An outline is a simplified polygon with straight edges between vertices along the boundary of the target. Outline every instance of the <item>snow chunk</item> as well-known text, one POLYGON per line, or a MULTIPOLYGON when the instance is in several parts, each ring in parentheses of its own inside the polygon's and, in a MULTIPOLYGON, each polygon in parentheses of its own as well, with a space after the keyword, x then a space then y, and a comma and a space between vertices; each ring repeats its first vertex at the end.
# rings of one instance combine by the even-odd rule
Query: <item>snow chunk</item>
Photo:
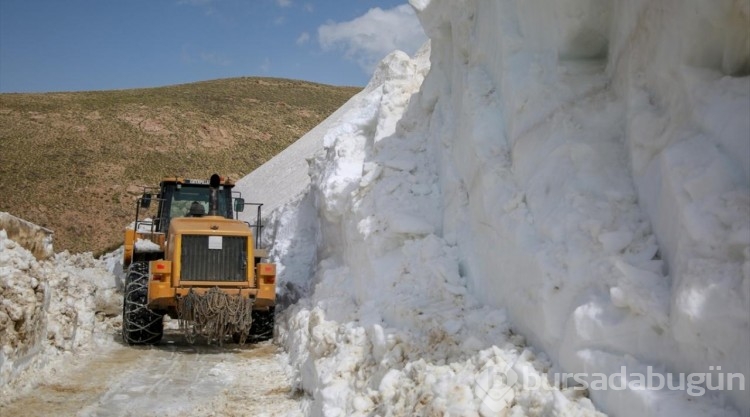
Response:
POLYGON ((159 244, 155 243, 150 240, 138 238, 135 243, 134 247, 136 251, 143 252, 160 252, 162 249, 159 244))

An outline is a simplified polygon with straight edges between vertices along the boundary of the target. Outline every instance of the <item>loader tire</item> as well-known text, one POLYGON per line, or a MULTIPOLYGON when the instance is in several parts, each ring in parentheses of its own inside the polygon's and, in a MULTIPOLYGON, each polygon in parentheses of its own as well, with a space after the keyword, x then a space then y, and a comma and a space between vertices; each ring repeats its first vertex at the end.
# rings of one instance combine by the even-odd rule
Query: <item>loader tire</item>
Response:
POLYGON ((252 311, 252 325, 248 339, 253 342, 257 342, 271 339, 273 336, 275 320, 275 307, 270 307, 268 311, 260 311, 256 310, 252 311))
POLYGON ((133 262, 129 268, 124 286, 122 332, 123 342, 129 345, 148 344, 157 344, 163 337, 163 316, 147 308, 148 274, 148 262, 133 262))

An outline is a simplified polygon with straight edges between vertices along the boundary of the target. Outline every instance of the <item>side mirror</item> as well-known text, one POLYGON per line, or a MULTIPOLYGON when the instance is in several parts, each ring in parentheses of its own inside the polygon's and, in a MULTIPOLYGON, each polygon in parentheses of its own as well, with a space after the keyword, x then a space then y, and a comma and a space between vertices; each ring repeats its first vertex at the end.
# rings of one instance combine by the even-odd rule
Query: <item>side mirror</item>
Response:
POLYGON ((235 198, 234 203, 234 211, 237 212, 243 212, 245 207, 245 202, 244 198, 235 198))
POLYGON ((140 207, 144 209, 146 209, 150 207, 152 196, 150 193, 144 193, 141 198, 140 201, 140 207))

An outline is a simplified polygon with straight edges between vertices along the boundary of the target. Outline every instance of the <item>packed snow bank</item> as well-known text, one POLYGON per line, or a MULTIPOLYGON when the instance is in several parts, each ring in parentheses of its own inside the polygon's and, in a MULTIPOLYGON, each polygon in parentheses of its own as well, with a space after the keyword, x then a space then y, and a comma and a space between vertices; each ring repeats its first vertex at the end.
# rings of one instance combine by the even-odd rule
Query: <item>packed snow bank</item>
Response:
POLYGON ((116 292, 115 276, 108 272, 104 263, 93 258, 90 253, 72 255, 66 252, 59 253, 47 260, 39 261, 27 250, 8 238, 5 230, 0 230, 0 347, 0 390, 3 400, 8 400, 19 392, 19 387, 31 385, 40 378, 46 365, 58 358, 88 350, 109 342, 112 323, 111 317, 119 317, 122 296, 116 292))
POLYGON ((291 274, 279 276, 306 296, 282 315, 278 334, 298 372, 298 386, 312 395, 311 415, 422 414, 441 411, 450 415, 539 414, 552 415, 593 413, 587 399, 569 396, 559 372, 572 373, 602 410, 621 416, 699 416, 750 415, 750 401, 744 385, 750 377, 750 203, 748 168, 750 152, 749 3, 740 1, 699 2, 569 0, 552 3, 531 0, 462 2, 413 0, 432 44, 429 73, 424 51, 412 61, 397 52, 385 59, 374 79, 380 84, 325 134, 323 151, 312 164, 309 192, 273 215, 276 259, 291 274), (549 376, 549 391, 525 389, 536 374, 549 376), (621 378, 615 386, 594 385, 596 375, 621 378), (501 362, 527 378, 512 384, 501 362), (538 350, 525 347, 515 333, 523 334, 538 350))
MULTIPOLYGON (((424 83, 420 100, 424 116, 430 118, 428 134, 439 153, 444 235, 457 244, 473 292, 490 305, 507 307, 512 323, 567 371, 612 373, 626 364, 633 372, 651 366, 665 372, 712 376, 714 382, 736 372, 746 381, 750 378, 750 203, 748 168, 750 153, 750 98, 749 3, 744 1, 690 2, 598 2, 581 0, 550 3, 531 1, 455 3, 446 1, 414 2, 433 46, 433 69, 424 83)), ((682 408, 659 408, 653 398, 674 397, 667 392, 598 390, 591 394, 605 409, 621 415, 678 414, 698 410, 693 399, 682 408)), ((750 415, 750 396, 737 386, 708 394, 703 399, 727 400, 750 415)))
MULTIPOLYGON (((280 153, 237 182, 234 191, 239 191, 246 202, 263 203, 264 214, 268 214, 300 196, 309 185, 308 162, 322 146, 322 138, 329 129, 339 123, 343 114, 358 103, 367 92, 366 89, 352 97, 342 106, 318 125, 280 153)), ((256 213, 253 209, 240 213, 240 219, 254 223, 256 213)))
POLYGON ((480 305, 467 290, 465 278, 459 272, 456 248, 435 235, 440 218, 440 196, 434 164, 425 136, 409 137, 424 127, 419 120, 400 119, 428 69, 429 48, 424 48, 413 60, 398 51, 384 59, 373 81, 379 84, 324 137, 324 152, 313 161, 311 189, 303 199, 290 203, 285 210, 274 214, 269 232, 275 236, 274 253, 280 264, 291 272, 279 274, 287 284, 301 284, 314 273, 314 281, 294 288, 305 296, 280 315, 277 339, 285 346, 296 373, 296 387, 311 394, 306 411, 312 416, 369 415, 504 415, 510 411, 527 415, 599 416, 582 390, 556 387, 545 378, 551 362, 524 345, 524 339, 512 333, 503 311, 480 305), (519 379, 538 382, 537 390, 526 390, 512 384, 519 379))

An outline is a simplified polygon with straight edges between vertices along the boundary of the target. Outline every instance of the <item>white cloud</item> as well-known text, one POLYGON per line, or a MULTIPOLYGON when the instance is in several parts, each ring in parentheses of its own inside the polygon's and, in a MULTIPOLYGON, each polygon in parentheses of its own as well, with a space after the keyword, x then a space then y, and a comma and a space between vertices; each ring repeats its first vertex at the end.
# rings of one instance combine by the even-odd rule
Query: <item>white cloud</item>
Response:
POLYGON ((281 7, 289 7, 292 5, 292 1, 290 0, 276 0, 276 3, 281 7))
POLYGON ((310 38, 310 36, 308 32, 304 32, 300 34, 296 41, 296 44, 299 45, 303 45, 308 43, 310 38))
POLYGON ((318 36, 321 47, 325 50, 343 50, 345 58, 357 62, 363 70, 370 74, 381 59, 392 51, 399 49, 409 54, 413 54, 427 39, 417 18, 411 6, 404 4, 388 10, 377 8, 370 9, 367 13, 350 21, 337 23, 328 23, 318 27, 318 36))
POLYGON ((284 24, 285 20, 286 20, 284 16, 280 16, 276 18, 275 17, 274 21, 273 21, 275 25, 279 26, 283 24, 284 24))
POLYGON ((311 3, 305 3, 304 5, 304 9, 308 12, 312 13, 314 10, 314 5, 311 3))

